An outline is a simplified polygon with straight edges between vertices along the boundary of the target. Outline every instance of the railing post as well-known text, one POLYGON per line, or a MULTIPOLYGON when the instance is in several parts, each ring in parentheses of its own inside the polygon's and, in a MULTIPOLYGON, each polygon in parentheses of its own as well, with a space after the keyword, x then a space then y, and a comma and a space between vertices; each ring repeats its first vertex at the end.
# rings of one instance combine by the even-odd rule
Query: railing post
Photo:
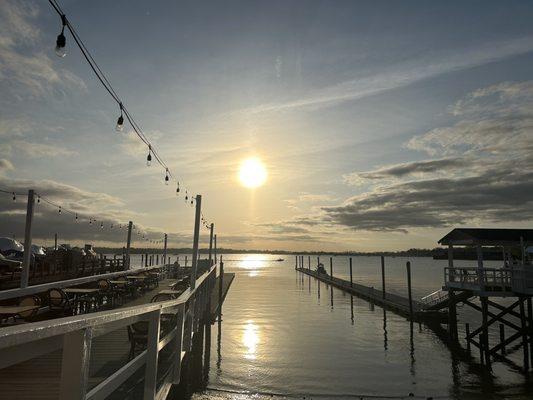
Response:
POLYGON ((84 400, 87 391, 92 337, 92 328, 86 328, 76 331, 70 332, 64 335, 62 357, 59 400, 84 400))
POLYGON ((32 225, 34 210, 34 190, 30 189, 28 192, 27 208, 25 228, 24 250, 23 257, 23 261, 21 274, 20 287, 23 288, 27 287, 29 282, 29 276, 31 260, 32 229, 32 225))
POLYGON ((210 232, 209 251, 209 267, 211 267, 212 263, 212 257, 213 243, 214 225, 212 222, 210 225, 210 232))
POLYGON ((151 312, 149 316, 149 322, 147 338, 147 350, 145 371, 144 392, 143 400, 150 400, 155 398, 157 386, 158 349, 160 330, 160 323, 161 309, 151 312))
POLYGON ((333 280, 333 264, 332 257, 330 257, 330 279, 333 280))
MULTIPOLYGON (((353 287, 353 279, 352 262, 352 257, 350 257, 349 260, 350 277, 350 287, 353 287)), ((353 299, 352 300, 353 302, 353 299)))
POLYGON ((167 264, 167 242, 168 236, 165 232, 164 237, 164 247, 163 260, 163 264, 167 264))
POLYGON ((129 270, 131 268, 130 257, 131 241, 132 229, 133 225, 132 221, 129 221, 128 226, 127 240, 126 253, 126 262, 127 264, 125 269, 129 270))
POLYGON ((176 326, 175 347, 174 351, 176 355, 175 363, 173 370, 173 384, 179 384, 180 380, 181 368, 181 357, 183 337, 184 310, 184 304, 180 304, 178 308, 178 312, 176 318, 176 326))
POLYGON ((216 264, 217 261, 217 236, 218 235, 214 234, 214 260, 216 264))
POLYGON ((196 195, 196 204, 195 223, 194 230, 193 245, 192 266, 190 280, 190 287, 192 291, 196 285, 197 273, 198 251, 199 234, 201 213, 201 203, 202 195, 196 195))
POLYGON ((221 258, 220 264, 219 281, 219 288, 218 299, 219 315, 219 319, 221 315, 222 303, 223 284, 224 272, 224 265, 222 259, 222 255, 221 258))

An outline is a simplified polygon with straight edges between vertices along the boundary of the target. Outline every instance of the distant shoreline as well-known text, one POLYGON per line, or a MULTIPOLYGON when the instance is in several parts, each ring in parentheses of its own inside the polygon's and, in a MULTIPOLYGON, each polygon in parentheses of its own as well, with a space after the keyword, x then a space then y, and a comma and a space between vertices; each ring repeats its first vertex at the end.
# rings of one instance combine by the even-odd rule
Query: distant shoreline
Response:
MULTIPOLYGON (((218 248, 216 254, 260 254, 283 255, 300 255, 319 256, 323 255, 332 256, 375 256, 396 257, 430 257, 436 259, 447 259, 447 248, 421 249, 411 249, 403 251, 361 252, 354 251, 336 252, 314 251, 263 250, 246 250, 238 249, 218 248)), ((475 248, 454 248, 454 259, 463 260, 473 260, 477 259, 477 254, 475 248)), ((483 249, 485 260, 502 260, 501 250, 498 248, 488 247, 483 249)), ((131 248, 131 254, 141 254, 150 253, 163 254, 163 248, 131 248)), ((122 254, 124 248, 96 247, 95 250, 100 253, 115 254, 122 254)), ((192 254, 192 248, 167 248, 167 254, 192 254)), ((208 254, 208 249, 199 249, 200 254, 208 254)))

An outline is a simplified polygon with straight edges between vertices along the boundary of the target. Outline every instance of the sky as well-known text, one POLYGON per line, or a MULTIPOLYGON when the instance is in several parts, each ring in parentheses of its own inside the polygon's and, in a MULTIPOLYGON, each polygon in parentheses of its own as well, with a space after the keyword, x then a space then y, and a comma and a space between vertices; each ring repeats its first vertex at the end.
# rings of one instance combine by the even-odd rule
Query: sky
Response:
MULTIPOLYGON (((533 3, 529 1, 401 1, 135 1, 65 0, 59 4, 145 133, 188 193, 202 195, 202 214, 215 225, 219 247, 275 250, 369 251, 431 248, 453 227, 533 227, 533 3), (260 159, 269 174, 263 185, 252 190, 239 183, 239 165, 251 156, 260 159)), ((0 189, 25 194, 30 187, 49 200, 79 214, 79 219, 42 201, 35 205, 34 243, 50 244, 56 232, 62 242, 124 245, 126 221, 132 220, 137 228, 134 245, 158 245, 140 239, 160 240, 164 232, 169 234, 169 247, 191 246, 195 211, 174 184, 164 185, 165 169, 146 165, 147 149, 126 123, 123 133, 114 132, 119 109, 96 79, 67 31, 67 56, 61 59, 54 54, 55 39, 61 28, 61 20, 46 1, 0 0, 0 189)), ((26 207, 25 197, 0 193, 0 235, 23 239, 26 207)), ((202 228, 201 243, 206 244, 208 231, 202 228)))

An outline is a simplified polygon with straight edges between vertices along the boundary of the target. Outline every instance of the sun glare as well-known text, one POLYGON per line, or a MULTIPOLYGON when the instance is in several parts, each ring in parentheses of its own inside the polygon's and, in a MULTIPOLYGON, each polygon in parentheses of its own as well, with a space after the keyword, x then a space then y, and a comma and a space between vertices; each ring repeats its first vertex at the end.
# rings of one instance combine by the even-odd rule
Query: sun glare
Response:
POLYGON ((257 158, 251 158, 244 160, 241 164, 239 172, 239 178, 243 186, 250 188, 256 188, 264 184, 266 180, 267 176, 267 172, 265 167, 263 163, 257 158))

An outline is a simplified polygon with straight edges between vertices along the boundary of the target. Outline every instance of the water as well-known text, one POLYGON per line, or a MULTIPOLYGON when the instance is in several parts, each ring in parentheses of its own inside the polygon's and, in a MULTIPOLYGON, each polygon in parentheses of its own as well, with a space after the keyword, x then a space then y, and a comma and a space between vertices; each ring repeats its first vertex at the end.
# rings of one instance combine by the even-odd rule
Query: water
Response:
MULTIPOLYGON (((452 353, 443 341, 430 329, 417 324, 413 326, 404 318, 335 289, 294 271, 294 256, 285 256, 284 262, 276 262, 278 255, 227 255, 224 270, 237 274, 224 306, 220 338, 214 325, 207 391, 195 395, 195 399, 227 399, 270 398, 271 393, 282 397, 331 398, 352 398, 362 396, 381 396, 402 397, 412 393, 416 396, 439 398, 531 398, 532 389, 525 376, 505 364, 495 362, 492 373, 487 373, 477 366, 478 354, 473 350, 474 363, 452 353), (240 396, 239 392, 254 393, 240 396)), ((443 271, 446 261, 437 261, 427 258, 413 258, 412 263, 413 290, 415 297, 420 297, 440 288, 443 282, 443 271)), ((381 289, 380 261, 378 257, 354 257, 354 280, 381 289)), ((405 258, 386 258, 387 289, 393 292, 406 295, 405 258)), ((334 275, 349 277, 348 258, 334 257, 334 275)), ((470 319, 476 314, 461 308, 460 319, 470 319)), ((329 259, 321 259, 329 271, 329 259)), ((472 262, 459 262, 465 266, 472 262)), ((316 266, 316 257, 311 265, 316 266)))

